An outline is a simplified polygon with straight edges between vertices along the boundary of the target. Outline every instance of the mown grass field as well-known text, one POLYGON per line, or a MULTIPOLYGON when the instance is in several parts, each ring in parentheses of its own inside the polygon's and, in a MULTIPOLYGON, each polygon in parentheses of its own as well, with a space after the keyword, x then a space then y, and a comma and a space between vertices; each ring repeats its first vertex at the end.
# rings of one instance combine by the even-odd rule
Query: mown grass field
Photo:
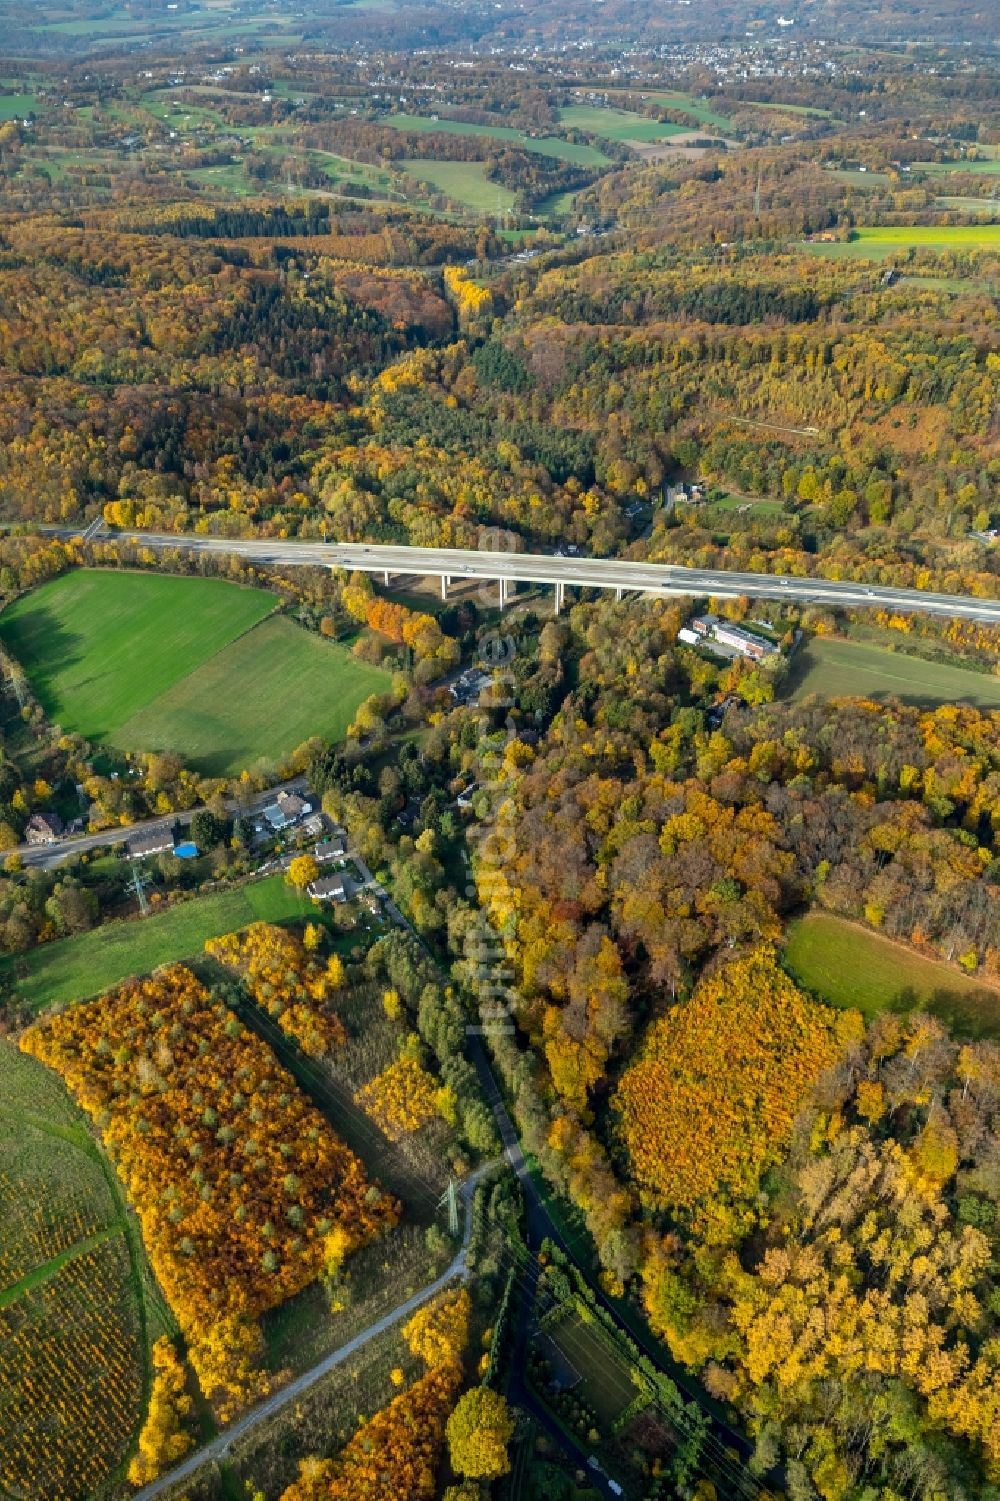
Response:
POLYGON ((942 702, 967 703, 984 710, 1000 709, 1000 678, 948 663, 930 661, 862 643, 830 639, 811 639, 794 657, 786 691, 797 702, 815 693, 826 697, 859 696, 880 699, 894 697, 906 703, 931 706, 942 702))
POLYGON ((553 136, 539 137, 530 136, 515 127, 482 125, 442 118, 396 113, 385 117, 382 123, 401 129, 423 133, 439 133, 483 137, 512 142, 525 151, 581 165, 605 165, 609 159, 597 148, 584 144, 565 141, 553 136))
POLYGON ((782 964, 797 983, 835 1007, 859 1009, 869 1020, 882 1010, 900 1011, 925 1010, 941 1018, 957 1033, 975 1038, 1000 1036, 1000 991, 944 963, 930 959, 859 925, 826 913, 812 912, 789 925, 782 964))
POLYGON ((0 1491, 36 1501, 58 1494, 88 1494, 120 1473, 144 1406, 149 1343, 171 1325, 148 1272, 135 1224, 128 1217, 113 1172, 57 1077, 8 1041, 0 1040, 0 1365, 0 1491))
POLYGON ((165 749, 178 751, 188 763, 212 775, 234 774, 258 761, 277 762, 297 745, 314 735, 341 739, 361 702, 371 694, 388 689, 391 679, 389 673, 357 660, 345 648, 307 632, 285 618, 266 621, 229 644, 124 723, 109 741, 122 749, 165 749))
POLYGON ((0 122, 25 116, 36 110, 39 105, 39 100, 36 94, 0 92, 0 122))
POLYGON ((970 225, 934 226, 881 226, 857 229, 853 239, 845 242, 803 242, 801 249, 832 258, 865 258, 878 260, 898 255, 906 250, 924 248, 937 251, 954 250, 1000 249, 1000 224, 979 223, 970 225))
POLYGON ((42 945, 17 958, 9 957, 0 962, 0 979, 12 987, 18 999, 37 1011, 51 1004, 70 1002, 92 996, 132 975, 143 975, 162 964, 200 955, 206 940, 238 929, 256 921, 280 922, 303 916, 312 905, 293 890, 278 873, 241 888, 210 894, 142 919, 109 924, 86 933, 42 945))
POLYGON ((972 160, 945 162, 913 162, 913 171, 933 176, 961 173, 971 173, 979 175, 1000 174, 1000 158, 990 158, 985 157, 972 160))
POLYGON ((306 632, 283 618, 267 619, 277 604, 273 594, 217 580, 77 569, 22 597, 0 616, 0 637, 24 669, 49 719, 92 740, 132 751, 176 750, 188 763, 210 775, 233 774, 258 761, 276 761, 312 735, 341 736, 363 698, 388 686, 389 674, 355 660, 344 648, 306 632))
MULTIPOLYGON (((708 102, 693 95, 675 91, 641 91, 638 96, 645 102, 650 102, 664 109, 676 110, 689 116, 695 125, 705 125, 713 127, 716 132, 727 132, 731 126, 731 120, 726 116, 713 109, 708 102)), ((608 91, 610 97, 622 96, 627 98, 627 91, 608 91)))
POLYGON ((510 190, 493 182, 487 177, 484 162, 456 162, 427 159, 407 159, 397 164, 407 175, 434 188, 477 213, 493 214, 499 210, 504 213, 512 211, 517 196, 510 190))
POLYGON ((630 111, 591 105, 580 104, 562 107, 559 113, 560 123, 568 129, 576 129, 615 141, 658 141, 684 132, 685 127, 671 122, 660 122, 630 111))
POLYGON ((272 594, 219 581, 84 569, 71 571, 18 599, 0 617, 0 639, 27 672, 34 691, 50 719, 95 741, 107 738, 138 711, 273 611, 277 602, 272 594))

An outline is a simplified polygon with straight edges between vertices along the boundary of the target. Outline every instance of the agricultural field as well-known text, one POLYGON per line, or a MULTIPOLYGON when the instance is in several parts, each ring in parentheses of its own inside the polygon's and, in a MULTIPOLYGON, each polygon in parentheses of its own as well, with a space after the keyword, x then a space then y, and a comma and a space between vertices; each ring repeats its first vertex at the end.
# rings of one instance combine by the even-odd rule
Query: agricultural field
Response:
POLYGON ((343 647, 309 633, 285 618, 268 620, 231 643, 125 722, 108 741, 122 749, 164 749, 178 751, 188 763, 212 776, 232 775, 260 760, 273 764, 312 735, 341 739, 360 704, 372 694, 388 689, 390 674, 356 659, 343 647))
POLYGON ((918 172, 933 176, 944 176, 959 173, 970 173, 978 175, 1000 175, 1000 157, 981 157, 979 158, 948 162, 916 162, 912 164, 913 172, 918 172))
POLYGON ((21 1002, 38 1011, 48 1006, 90 997, 132 975, 146 973, 163 964, 198 955, 207 941, 257 921, 279 922, 301 918, 308 903, 278 874, 237 889, 213 893, 140 920, 108 924, 88 932, 36 947, 22 956, 0 960, 0 978, 21 1002))
MULTIPOLYGON (((642 101, 652 103, 664 109, 674 110, 685 113, 697 125, 711 126, 715 131, 726 132, 731 129, 732 122, 728 117, 713 109, 707 101, 690 94, 670 91, 642 91, 638 96, 642 101)), ((626 91, 607 90, 609 97, 627 97, 626 91)))
POLYGON ((1000 678, 946 662, 929 661, 897 651, 851 641, 816 638, 801 647, 794 658, 785 692, 798 702, 815 693, 825 697, 860 696, 876 699, 893 698, 919 706, 932 706, 942 702, 967 703, 985 710, 1000 709, 1000 678))
POLYGON ((412 179, 427 184, 475 212, 483 214, 511 213, 517 200, 514 192, 487 178, 485 164, 480 162, 459 162, 414 158, 403 161, 398 164, 412 179))
MULTIPOLYGON (((479 125, 442 118, 397 113, 387 116, 381 123, 410 131, 478 136, 515 143, 522 150, 585 166, 607 165, 609 159, 595 147, 566 141, 554 136, 540 137, 531 136, 514 127, 479 125)), ((607 110, 594 113, 608 114, 607 110)), ((640 119, 628 115, 628 119, 640 119)))
POLYGON ((958 1035, 1000 1038, 1000 990, 944 963, 926 957, 882 935, 831 914, 812 912, 789 925, 783 955, 784 967, 800 985, 834 1006, 859 1009, 869 1019, 884 1010, 900 1011, 927 1010, 947 1023, 958 1035))
POLYGON ((884 259, 904 253, 908 250, 923 248, 936 251, 957 250, 1000 249, 1000 224, 983 223, 970 225, 932 226, 880 226, 854 230, 852 240, 841 242, 802 242, 798 248, 835 259, 850 258, 884 259))
POLYGON ((568 129, 575 129, 620 142, 634 141, 649 142, 662 140, 685 132, 685 127, 671 122, 660 122, 630 111, 581 104, 560 108, 560 123, 568 129))
POLYGON ((134 1230, 127 1223, 114 1176, 57 1077, 6 1041, 0 1041, 0 1360, 0 1492, 32 1501, 87 1494, 120 1472, 142 1414, 148 1341, 164 1327, 155 1299, 146 1307, 148 1276, 134 1230))
POLYGON ((340 646, 310 635, 285 619, 266 620, 277 604, 273 594, 216 580, 77 569, 18 599, 0 618, 0 639, 24 668, 35 693, 50 720, 91 740, 131 751, 177 750, 194 767, 211 775, 234 774, 257 761, 276 761, 312 734, 341 735, 364 698, 388 686, 389 674, 356 661, 340 646))
POLYGON ((9 93, 0 91, 0 122, 29 115, 36 111, 39 107, 39 99, 36 94, 20 93, 9 93))

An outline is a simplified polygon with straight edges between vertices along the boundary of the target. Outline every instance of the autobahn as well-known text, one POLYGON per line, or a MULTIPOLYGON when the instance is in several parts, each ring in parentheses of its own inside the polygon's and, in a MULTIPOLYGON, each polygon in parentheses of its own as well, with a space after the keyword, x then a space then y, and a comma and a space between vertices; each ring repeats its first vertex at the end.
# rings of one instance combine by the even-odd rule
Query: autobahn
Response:
POLYGON ((450 584, 475 580, 498 583, 498 603, 507 603, 509 586, 520 582, 554 587, 556 610, 563 605, 566 588, 607 590, 661 596, 748 597, 785 600, 837 608, 880 608, 899 613, 921 613, 1000 624, 1000 601, 883 585, 792 575, 783 576, 622 560, 487 550, 412 547, 403 545, 306 542, 263 539, 235 539, 116 530, 109 537, 156 550, 177 550, 203 554, 235 555, 273 567, 318 566, 382 575, 388 583, 394 574, 441 578, 443 595, 450 584))

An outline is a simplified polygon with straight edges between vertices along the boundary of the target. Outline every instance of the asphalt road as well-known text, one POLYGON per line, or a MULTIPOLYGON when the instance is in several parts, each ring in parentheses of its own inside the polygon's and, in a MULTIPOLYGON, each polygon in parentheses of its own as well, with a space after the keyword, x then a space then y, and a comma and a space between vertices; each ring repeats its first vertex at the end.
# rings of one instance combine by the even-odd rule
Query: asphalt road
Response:
POLYGON ((134 1493, 130 1501, 150 1501, 194 1475, 211 1461, 225 1458, 232 1446, 262 1422, 275 1415, 371 1341, 414 1312, 457 1277, 464 1278, 467 1272, 466 1257, 471 1234, 473 1190, 481 1177, 496 1165, 492 1162, 479 1167, 460 1187, 465 1209, 464 1229, 462 1243, 449 1265, 437 1278, 312 1367, 253 1408, 206 1445, 198 1449, 167 1473, 134 1493))
MULTIPOLYGON (((98 833, 68 837, 46 845, 21 845, 11 852, 21 855, 25 867, 51 869, 88 851, 121 845, 149 830, 172 826, 175 822, 186 828, 198 812, 206 810, 200 805, 194 808, 123 826, 115 826, 98 833)), ((251 814, 270 804, 280 791, 301 792, 306 786, 306 777, 298 777, 269 789, 264 793, 256 795, 245 805, 245 810, 251 814)), ((226 804, 230 812, 235 814, 243 811, 244 805, 229 800, 226 804)))
MULTIPOLYGON (((1000 623, 1000 600, 978 599, 967 596, 831 580, 702 569, 639 562, 494 551, 252 539, 222 539, 194 536, 121 531, 109 535, 156 549, 176 549, 200 553, 234 554, 266 564, 285 566, 326 566, 366 572, 440 577, 453 580, 478 579, 629 591, 652 594, 787 599, 833 607, 885 608, 904 613, 924 613, 1000 623)), ((45 529, 72 535, 69 529, 45 529)))

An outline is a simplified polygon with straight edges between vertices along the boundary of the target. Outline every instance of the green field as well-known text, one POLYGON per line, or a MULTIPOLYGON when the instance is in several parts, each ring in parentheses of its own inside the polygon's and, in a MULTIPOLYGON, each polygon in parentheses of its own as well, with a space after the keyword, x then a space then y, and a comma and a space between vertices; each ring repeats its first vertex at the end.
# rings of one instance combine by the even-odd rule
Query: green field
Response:
MULTIPOLYGON (((691 118, 695 125, 704 125, 713 127, 717 131, 727 132, 731 127, 731 119, 713 109, 707 101, 689 94, 671 91, 641 91, 637 96, 644 102, 649 102, 662 108, 682 112, 691 118)), ((627 92, 608 90, 609 97, 627 97, 627 92)))
POLYGON ((564 106, 559 113, 560 123, 568 129, 576 129, 615 141, 656 141, 684 133, 685 127, 671 122, 661 122, 633 112, 594 105, 581 105, 564 106))
POLYGON ((879 700, 892 697, 917 706, 932 706, 943 702, 966 703, 982 709, 1000 709, 1000 678, 948 663, 928 661, 875 646, 850 641, 816 638, 801 647, 793 660, 787 691, 795 702, 817 693, 825 697, 858 696, 879 700))
POLYGON ((585 1321, 578 1311, 569 1314, 547 1331, 548 1338, 559 1353, 580 1378, 573 1391, 593 1409, 602 1427, 609 1427, 638 1394, 625 1357, 616 1355, 612 1337, 585 1321))
POLYGON ((89 997, 132 975, 144 974, 163 964, 198 955, 206 940, 238 929, 256 921, 280 922, 302 916, 305 902, 278 874, 242 887, 197 898, 145 919, 109 924, 86 933, 39 946, 25 955, 0 961, 0 980, 12 986, 18 999, 36 1009, 89 997))
POLYGON ((886 1008, 895 1011, 926 1010, 945 1021, 955 1032, 972 1037, 1000 1037, 1000 990, 987 986, 947 964, 926 958, 904 946, 851 922, 826 913, 813 912, 789 925, 783 957, 784 966, 797 983, 838 1008, 857 1008, 869 1019, 886 1008))
POLYGON ((853 258, 883 259, 911 249, 925 248, 937 251, 989 249, 1000 250, 1000 224, 981 223, 970 225, 936 226, 882 226, 858 229, 850 241, 825 243, 805 242, 799 247, 809 252, 835 258, 853 258))
POLYGON ((307 632, 284 617, 266 621, 227 646, 125 722, 108 740, 121 749, 165 749, 178 751, 188 763, 211 775, 234 774, 258 761, 277 762, 309 737, 342 738, 359 705, 371 694, 387 690, 391 680, 389 673, 357 660, 345 648, 307 632))
POLYGON ((515 127, 480 125, 442 118, 396 113, 385 117, 380 123, 415 132, 478 136, 512 142, 525 151, 582 165, 606 165, 609 160, 601 151, 589 145, 569 142, 552 136, 533 138, 515 127))
POLYGON ((987 174, 1000 174, 1000 158, 980 158, 975 160, 947 162, 914 162, 911 167, 914 173, 923 173, 933 176, 960 173, 987 174))
POLYGON ((273 594, 216 580, 77 569, 18 599, 0 618, 0 638, 24 668, 49 719, 94 741, 133 751, 177 750, 192 765, 212 776, 236 773, 259 760, 275 761, 312 735, 341 736, 362 699, 389 686, 389 674, 355 660, 344 648, 312 635, 283 618, 267 619, 277 604, 273 594))
POLYGON ((29 115, 38 108, 39 102, 37 94, 13 93, 0 93, 0 122, 29 115))
POLYGON ((397 164, 410 177, 424 183, 478 213, 490 214, 511 212, 516 201, 514 192, 493 182, 487 177, 484 162, 456 162, 427 159, 408 159, 397 164))

